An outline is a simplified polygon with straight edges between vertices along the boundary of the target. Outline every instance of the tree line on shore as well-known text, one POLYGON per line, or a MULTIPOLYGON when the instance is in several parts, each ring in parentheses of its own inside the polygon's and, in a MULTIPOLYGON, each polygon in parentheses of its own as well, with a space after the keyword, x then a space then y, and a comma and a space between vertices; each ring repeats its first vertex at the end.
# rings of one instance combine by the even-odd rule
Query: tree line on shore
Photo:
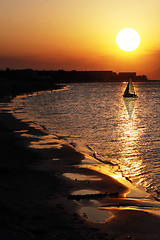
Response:
POLYGON ((137 76, 135 72, 124 72, 118 73, 111 71, 78 71, 74 70, 70 71, 59 70, 53 71, 55 70, 34 70, 30 69, 16 70, 11 70, 8 68, 5 70, 0 70, 0 96, 11 95, 13 96, 22 93, 32 92, 46 90, 51 90, 59 88, 59 84, 67 83, 82 82, 118 82, 127 81, 131 77, 133 81, 148 81, 147 76, 145 75, 141 75, 137 76))

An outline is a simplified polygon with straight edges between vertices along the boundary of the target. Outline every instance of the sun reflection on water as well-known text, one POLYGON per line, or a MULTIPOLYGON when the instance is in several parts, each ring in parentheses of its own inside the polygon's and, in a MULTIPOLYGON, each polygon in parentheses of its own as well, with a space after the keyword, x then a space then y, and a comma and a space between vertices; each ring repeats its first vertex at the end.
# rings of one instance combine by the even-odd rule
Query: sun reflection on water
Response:
MULTIPOLYGON (((119 130, 121 137, 121 148, 119 161, 120 169, 123 173, 123 175, 132 181, 141 186, 145 179, 144 174, 145 163, 144 165, 143 161, 143 157, 140 150, 139 145, 141 135, 141 131, 138 125, 140 123, 139 122, 136 111, 134 111, 134 107, 136 107, 136 103, 135 99, 124 100, 124 107, 121 112, 120 114, 121 120, 121 125, 119 125, 119 130)), ((146 185, 146 186, 149 185, 149 181, 146 185)))

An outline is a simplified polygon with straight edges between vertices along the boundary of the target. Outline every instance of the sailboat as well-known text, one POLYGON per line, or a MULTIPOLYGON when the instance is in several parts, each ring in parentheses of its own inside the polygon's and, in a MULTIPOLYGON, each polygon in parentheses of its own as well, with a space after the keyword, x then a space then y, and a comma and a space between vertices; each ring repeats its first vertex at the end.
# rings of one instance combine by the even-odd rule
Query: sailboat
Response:
POLYGON ((125 98, 129 98, 127 97, 132 98, 137 98, 138 97, 135 93, 133 84, 131 78, 130 78, 126 88, 123 96, 125 98))

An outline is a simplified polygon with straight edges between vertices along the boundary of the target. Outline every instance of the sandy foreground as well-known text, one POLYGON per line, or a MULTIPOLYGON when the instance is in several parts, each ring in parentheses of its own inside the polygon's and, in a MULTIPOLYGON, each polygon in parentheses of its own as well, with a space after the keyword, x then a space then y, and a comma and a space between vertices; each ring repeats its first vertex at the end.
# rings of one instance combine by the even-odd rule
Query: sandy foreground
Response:
POLYGON ((0 239, 4 240, 8 240, 12 239, 17 240, 43 239, 48 240, 85 240, 90 239, 123 240, 127 239, 138 240, 160 240, 160 204, 155 200, 150 198, 142 192, 135 188, 128 181, 121 179, 117 180, 110 176, 109 171, 95 159, 88 158, 78 151, 71 145, 67 144, 64 140, 57 137, 46 132, 41 128, 32 123, 26 123, 16 119, 11 113, 9 108, 1 107, 0 116, 0 239))

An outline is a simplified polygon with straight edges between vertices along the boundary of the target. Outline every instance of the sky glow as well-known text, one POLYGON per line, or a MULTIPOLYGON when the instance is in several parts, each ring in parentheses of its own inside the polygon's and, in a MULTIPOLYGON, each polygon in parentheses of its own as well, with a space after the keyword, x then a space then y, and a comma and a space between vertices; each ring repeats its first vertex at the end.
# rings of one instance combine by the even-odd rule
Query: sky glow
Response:
POLYGON ((0 25, 1 36, 0 53, 0 69, 4 69, 8 67, 12 69, 19 68, 47 69, 82 70, 112 70, 117 72, 122 71, 135 71, 139 74, 147 74, 151 79, 160 78, 159 72, 160 44, 160 17, 159 13, 160 5, 160 0, 140 0, 129 1, 125 0, 120 1, 116 0, 111 1, 97 0, 79 0, 75 1, 71 0, 30 0, 26 1, 18 0, 1 0, 0 5, 0 14, 1 18, 0 25), (116 45, 116 35, 122 28, 133 28, 138 32, 141 38, 141 44, 134 52, 124 52, 116 45))

